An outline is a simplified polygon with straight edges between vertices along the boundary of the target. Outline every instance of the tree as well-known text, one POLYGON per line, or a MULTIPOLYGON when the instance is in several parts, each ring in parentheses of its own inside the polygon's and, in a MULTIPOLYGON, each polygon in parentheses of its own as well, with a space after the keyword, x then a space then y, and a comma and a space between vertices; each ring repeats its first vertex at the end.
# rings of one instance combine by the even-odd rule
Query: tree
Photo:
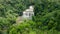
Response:
POLYGON ((51 29, 54 28, 55 30, 56 28, 58 29, 58 26, 57 25, 60 25, 58 24, 59 23, 59 19, 58 18, 60 17, 56 15, 59 15, 60 12, 59 11, 60 11, 59 8, 60 8, 60 4, 57 4, 56 2, 50 2, 48 0, 45 0, 45 1, 44 0, 41 0, 41 3, 37 3, 35 4, 34 13, 36 15, 34 16, 34 20, 36 23, 38 25, 37 23, 43 23, 38 26, 39 29, 39 26, 41 27, 40 29, 43 28, 44 29, 50 30, 51 29), (56 18, 56 17, 58 17, 56 18), (57 20, 56 19, 57 19, 57 20), (41 26, 42 26, 42 27, 41 26), (44 28, 43 27, 44 27, 44 28))

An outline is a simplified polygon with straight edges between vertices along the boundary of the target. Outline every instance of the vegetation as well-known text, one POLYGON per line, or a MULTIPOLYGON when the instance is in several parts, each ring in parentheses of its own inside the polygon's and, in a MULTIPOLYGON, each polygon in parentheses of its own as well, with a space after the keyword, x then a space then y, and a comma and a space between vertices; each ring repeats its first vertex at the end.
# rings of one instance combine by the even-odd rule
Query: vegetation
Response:
POLYGON ((51 1, 49 0, 0 0, 0 34, 60 34, 60 7, 59 0, 58 1, 56 0, 51 1), (32 20, 27 20, 21 23, 17 24, 16 25, 16 20, 18 16, 21 16, 23 11, 31 5, 35 6, 34 7, 34 17, 33 15, 32 20))

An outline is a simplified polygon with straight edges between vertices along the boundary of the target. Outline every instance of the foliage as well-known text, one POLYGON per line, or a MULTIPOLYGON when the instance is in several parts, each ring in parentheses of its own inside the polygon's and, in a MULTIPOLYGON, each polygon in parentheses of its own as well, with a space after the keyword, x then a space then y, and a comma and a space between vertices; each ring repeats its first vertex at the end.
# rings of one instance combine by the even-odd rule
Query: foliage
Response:
MULTIPOLYGON (((46 1, 42 0, 41 1, 41 3, 39 3, 35 4, 34 12, 35 12, 34 20, 33 21, 37 22, 35 23, 41 23, 43 24, 39 25, 42 29, 43 27, 43 31, 44 30, 48 29, 46 30, 55 29, 59 31, 60 29, 59 30, 60 25, 59 27, 60 23, 59 25, 60 20, 59 22, 60 18, 59 19, 60 15, 59 17, 60 13, 60 4, 58 4, 55 2, 50 2, 47 0, 46 1), (41 27, 41 25, 42 25, 42 26, 41 27)), ((37 24, 37 25, 38 25, 39 24, 37 24)), ((39 27, 38 26, 38 28, 39 28, 39 27)))
POLYGON ((0 34, 48 34, 46 33, 51 34, 58 34, 56 33, 60 34, 60 31, 59 33, 60 29, 60 4, 59 0, 51 0, 53 1, 47 0, 0 0, 0 34), (19 24, 20 23, 16 24, 16 20, 18 16, 22 16, 22 12, 31 5, 35 6, 34 7, 34 16, 31 18, 34 20, 28 20, 23 22, 19 24))
POLYGON ((58 34, 56 33, 60 34, 60 32, 53 29, 49 30, 50 31, 46 30, 41 30, 36 28, 36 23, 32 21, 26 21, 28 22, 24 22, 14 26, 11 26, 9 30, 9 34, 58 34), (34 25, 34 23, 35 23, 35 24, 34 25))

